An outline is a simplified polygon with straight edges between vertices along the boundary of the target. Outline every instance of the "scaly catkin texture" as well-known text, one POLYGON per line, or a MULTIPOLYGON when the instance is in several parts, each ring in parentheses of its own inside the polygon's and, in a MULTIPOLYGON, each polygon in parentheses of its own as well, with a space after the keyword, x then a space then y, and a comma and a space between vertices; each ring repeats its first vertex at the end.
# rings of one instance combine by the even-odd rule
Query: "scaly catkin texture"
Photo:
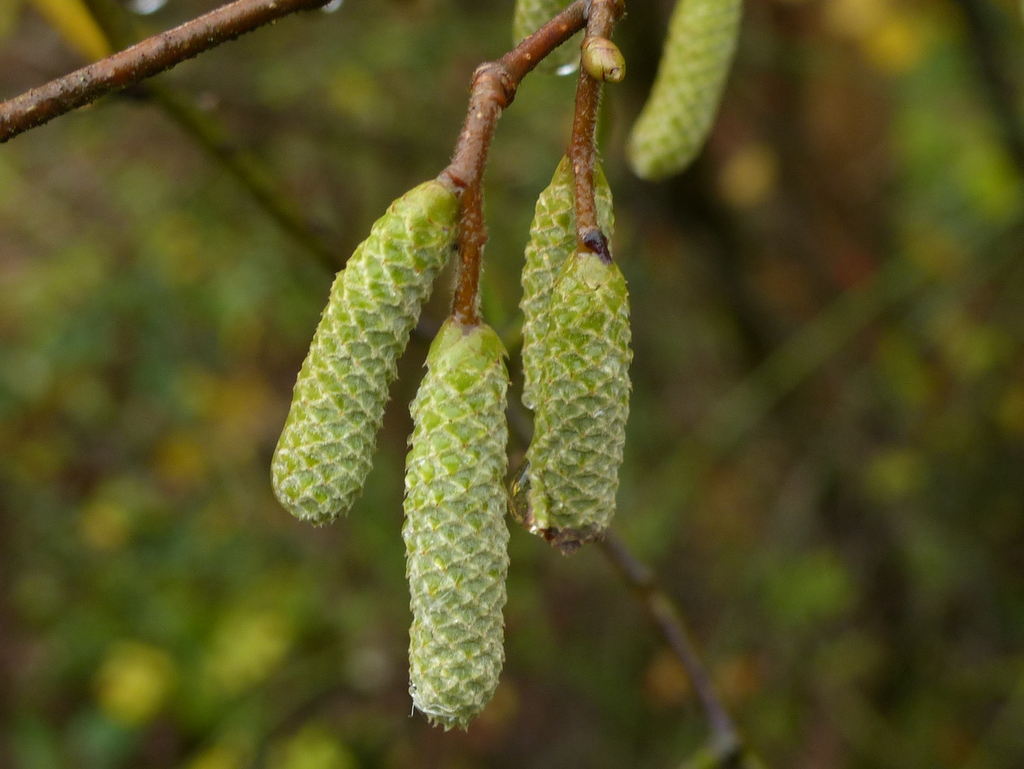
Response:
POLYGON ((742 11, 742 0, 679 0, 670 21, 665 47, 651 94, 632 130, 627 150, 631 167, 638 176, 651 180, 662 179, 683 171, 699 152, 707 137, 714 119, 736 47, 742 11))
MULTIPOLYGON (((516 0, 513 21, 513 43, 517 44, 526 37, 533 33, 570 4, 571 0, 516 0)), ((580 35, 576 35, 549 54, 538 66, 538 71, 553 72, 558 68, 576 62, 580 55, 580 35)))
POLYGON ((509 532, 504 522, 507 427, 504 415, 508 377, 504 361, 505 351, 496 333, 487 326, 463 326, 449 319, 436 338, 427 357, 428 371, 411 406, 414 426, 407 462, 404 534, 413 621, 410 633, 410 690, 415 706, 435 724, 466 727, 492 697, 504 659, 502 609, 505 603, 509 532))
POLYGON ((320 525, 348 511, 369 472, 376 434, 380 428, 390 384, 396 374, 396 365, 434 281, 452 249, 457 232, 458 200, 454 193, 437 180, 421 184, 394 202, 337 276, 294 389, 290 410, 273 458, 271 479, 278 499, 294 516, 320 525))
MULTIPOLYGON (((539 379, 543 353, 538 343, 546 335, 546 315, 555 281, 567 260, 577 249, 577 232, 574 202, 574 183, 571 163, 568 158, 563 158, 557 167, 549 186, 542 191, 537 202, 529 240, 525 252, 525 261, 522 276, 523 295, 520 306, 524 314, 522 355, 524 378, 522 402, 534 411, 542 398, 543 379, 539 379)), ((600 165, 597 165, 594 177, 599 226, 610 240, 614 224, 612 209, 612 194, 600 165)))
POLYGON ((618 266, 582 249, 568 260, 552 293, 539 377, 545 388, 536 413, 534 436, 526 456, 524 487, 516 490, 512 514, 532 532, 539 534, 567 553, 601 536, 614 514, 619 470, 622 461, 630 391, 628 370, 631 359, 628 298, 625 280, 618 266))

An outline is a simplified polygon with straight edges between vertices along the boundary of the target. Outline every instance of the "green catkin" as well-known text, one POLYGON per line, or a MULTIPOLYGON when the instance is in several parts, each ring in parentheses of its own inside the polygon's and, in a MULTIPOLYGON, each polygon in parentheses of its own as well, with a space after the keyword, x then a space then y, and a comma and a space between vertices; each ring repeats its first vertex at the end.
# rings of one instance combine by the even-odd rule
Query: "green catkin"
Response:
POLYGON ((452 249, 457 232, 458 198, 444 183, 434 180, 421 184, 394 202, 338 274, 295 386, 290 410, 273 458, 271 479, 279 502, 295 516, 316 524, 326 523, 349 510, 369 471, 376 436, 381 424, 390 384, 396 375, 396 365, 434 281, 452 249))
POLYGON ((724 87, 736 47, 742 11, 742 0, 679 0, 670 21, 663 54, 651 94, 632 130, 627 150, 631 167, 638 176, 651 180, 663 179, 685 169, 701 149, 710 131, 724 87))
POLYGON ((579 250, 567 261, 551 295, 537 381, 543 382, 543 398, 536 409, 535 430, 524 466, 527 476, 513 492, 512 513, 531 531, 543 536, 566 553, 601 536, 613 516, 628 415, 630 384, 628 370, 631 359, 628 297, 625 280, 617 265, 590 251, 579 250))
POLYGON ((450 319, 441 329, 427 356, 427 373, 411 406, 414 427, 407 459, 404 536, 413 621, 410 633, 410 691, 416 708, 447 729, 467 726, 493 696, 504 659, 502 609, 505 603, 509 532, 504 522, 507 429, 505 411, 508 376, 504 362, 505 350, 496 333, 487 326, 463 326, 450 319))
MULTIPOLYGON (((566 261, 575 251, 577 243, 577 232, 574 202, 574 183, 571 164, 568 158, 563 158, 557 167, 550 184, 539 196, 526 250, 522 277, 523 295, 520 305, 524 314, 522 352, 524 379, 522 402, 534 411, 542 398, 543 379, 538 379, 544 351, 539 342, 545 335, 545 319, 555 281, 566 261)), ((612 195, 603 172, 598 164, 594 174, 595 190, 599 224, 603 232, 610 238, 613 230, 612 195)))
MULTIPOLYGON (((534 32, 569 5, 572 0, 516 0, 513 19, 513 43, 517 44, 534 32)), ((560 67, 571 64, 579 59, 580 51, 580 42, 578 34, 553 51, 539 64, 538 69, 547 72, 552 72, 560 67)))

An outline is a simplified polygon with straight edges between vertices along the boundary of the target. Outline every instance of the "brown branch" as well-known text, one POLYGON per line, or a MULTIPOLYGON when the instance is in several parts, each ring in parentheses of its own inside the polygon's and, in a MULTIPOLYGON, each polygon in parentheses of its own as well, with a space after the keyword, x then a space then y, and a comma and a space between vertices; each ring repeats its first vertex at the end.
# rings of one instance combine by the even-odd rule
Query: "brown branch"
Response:
POLYGON ((657 628, 685 669, 710 725, 713 737, 713 750, 721 766, 727 766, 739 759, 744 749, 738 730, 716 691, 709 675, 702 664, 680 614, 670 598, 659 586, 652 571, 635 557, 615 532, 608 530, 600 544, 601 550, 633 590, 657 628))
POLYGON ((464 191, 461 204, 459 243, 460 265, 452 312, 453 317, 460 322, 469 325, 479 325, 479 282, 481 258, 487 235, 483 212, 482 176, 496 123, 502 112, 512 100, 518 82, 511 80, 499 61, 479 66, 474 74, 471 97, 464 127, 459 139, 454 159, 443 174, 464 191))
POLYGON ((453 317, 464 324, 474 325, 479 323, 479 277, 482 254, 487 238, 482 207, 482 175, 496 124, 504 109, 512 102, 521 80, 556 48, 585 26, 590 0, 577 0, 498 60, 481 65, 474 73, 467 116, 452 161, 440 175, 463 192, 459 238, 460 266, 452 313, 453 317))
MULTIPOLYGON (((606 237, 600 230, 596 207, 594 185, 594 171, 597 160, 597 153, 595 136, 602 82, 594 77, 585 66, 580 66, 571 139, 568 152, 573 167, 578 241, 580 246, 596 253, 608 262, 612 260, 606 237)), ((612 30, 623 11, 621 0, 593 0, 588 20, 584 46, 596 38, 609 38, 612 30)))
POLYGON ((129 48, 0 104, 0 143, 110 93, 153 76, 203 52, 294 12, 316 8, 325 4, 326 0, 238 0, 232 3, 141 42, 129 48))

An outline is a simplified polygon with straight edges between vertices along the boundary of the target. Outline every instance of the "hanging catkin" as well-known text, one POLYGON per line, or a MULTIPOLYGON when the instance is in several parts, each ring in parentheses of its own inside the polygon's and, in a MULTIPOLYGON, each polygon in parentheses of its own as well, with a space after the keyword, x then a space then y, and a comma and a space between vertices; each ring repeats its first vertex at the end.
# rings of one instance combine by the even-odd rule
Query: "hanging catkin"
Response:
POLYGON ((511 506, 513 515, 533 532, 543 536, 566 553, 600 536, 614 515, 619 469, 623 456, 630 387, 628 370, 631 359, 628 297, 625 280, 616 263, 591 251, 579 250, 566 262, 551 295, 544 336, 538 346, 538 395, 534 434, 511 506))
POLYGON ((737 43, 743 0, 679 0, 669 23, 667 38, 655 82, 648 100, 632 130, 627 150, 631 167, 638 176, 652 180, 662 179, 682 171, 698 153, 706 140, 716 113, 737 43))
MULTIPOLYGON (((543 387, 543 381, 539 379, 542 353, 539 342, 546 334, 545 319, 555 281, 568 258, 576 251, 577 232, 574 202, 574 183, 571 163, 568 158, 563 158, 557 167, 549 186, 542 191, 537 202, 529 240, 525 252, 525 261, 522 276, 523 295, 520 305, 524 313, 522 354, 524 378, 522 401, 528 407, 535 410, 541 399, 539 389, 543 387)), ((604 174, 599 165, 595 168, 594 181, 599 224, 603 232, 610 238, 613 229, 612 194, 604 174)))
POLYGON ((346 513, 360 490, 371 465, 371 457, 396 366, 434 281, 451 251, 457 234, 458 197, 442 182, 435 180, 419 185, 393 203, 335 279, 329 299, 296 382, 291 407, 272 462, 273 488, 282 505, 297 517, 320 525, 346 513))
POLYGON ((427 356, 427 373, 411 406, 414 428, 407 460, 404 534, 413 621, 410 633, 410 690, 415 706, 433 721, 447 728, 466 725, 491 700, 504 659, 502 610, 506 597, 508 531, 504 521, 507 429, 505 407, 508 378, 504 361, 505 351, 496 333, 487 326, 464 326, 450 319, 441 329, 427 356))

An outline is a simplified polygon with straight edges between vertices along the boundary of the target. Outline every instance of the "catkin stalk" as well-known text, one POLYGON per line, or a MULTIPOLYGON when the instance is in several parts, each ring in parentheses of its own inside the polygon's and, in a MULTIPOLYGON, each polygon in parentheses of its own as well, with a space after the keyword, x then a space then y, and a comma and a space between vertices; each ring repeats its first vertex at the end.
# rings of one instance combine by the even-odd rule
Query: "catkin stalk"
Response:
POLYGON ((630 164, 637 176, 651 180, 662 179, 683 171, 698 153, 706 140, 715 117, 736 47, 742 12, 742 0, 679 0, 669 23, 667 38, 655 82, 648 100, 632 130, 627 149, 630 164))
POLYGON ((504 361, 505 351, 496 333, 487 326, 464 326, 449 319, 436 338, 427 357, 428 371, 411 406, 414 427, 407 459, 404 536, 413 621, 410 633, 410 691, 416 708, 447 729, 466 725, 491 700, 504 659, 502 610, 506 599, 505 582, 508 566, 508 531, 504 521, 507 429, 505 407, 508 378, 504 361))
POLYGON ((534 436, 526 456, 526 462, 510 506, 514 516, 531 531, 544 537, 566 553, 601 536, 614 514, 619 468, 622 463, 630 388, 628 370, 631 359, 628 297, 625 280, 617 265, 592 252, 580 250, 567 261, 552 293, 538 376, 543 385, 543 398, 537 405, 534 436))
MULTIPOLYGON (((520 306, 524 314, 522 351, 524 382, 522 402, 534 411, 543 398, 541 391, 545 382, 540 377, 541 363, 544 353, 540 342, 546 335, 546 314, 555 282, 567 260, 575 251, 577 243, 577 231, 574 200, 574 183, 571 161, 563 156, 548 187, 543 190, 538 198, 525 255, 522 277, 523 294, 520 306)), ((596 165, 594 182, 599 224, 606 236, 610 239, 614 225, 612 209, 612 194, 600 165, 596 165)))
POLYGON ((272 485, 281 504, 297 517, 321 525, 348 511, 369 472, 376 434, 382 422, 389 386, 396 374, 396 364, 435 279, 451 251, 457 234, 458 198, 443 182, 435 180, 419 185, 393 203, 335 279, 329 299, 296 382, 290 410, 272 461, 272 485))

